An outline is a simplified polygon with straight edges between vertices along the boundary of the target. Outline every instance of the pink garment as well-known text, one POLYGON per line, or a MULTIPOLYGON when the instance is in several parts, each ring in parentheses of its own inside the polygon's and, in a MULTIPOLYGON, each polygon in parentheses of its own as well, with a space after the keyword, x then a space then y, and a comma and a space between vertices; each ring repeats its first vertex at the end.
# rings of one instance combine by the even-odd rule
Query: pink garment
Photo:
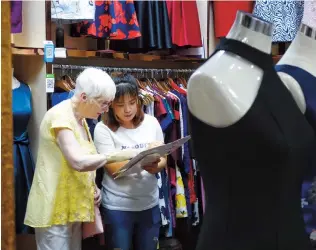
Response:
POLYGON ((94 222, 84 222, 82 228, 82 235, 83 239, 84 239, 95 236, 95 235, 102 234, 103 236, 103 232, 104 232, 102 220, 99 208, 96 205, 95 208, 95 218, 94 222))
POLYGON ((203 214, 204 216, 205 210, 205 194, 203 181, 202 177, 200 177, 201 179, 201 190, 202 202, 203 214))
POLYGON ((304 11, 302 23, 303 23, 313 28, 314 29, 316 29, 316 0, 305 0, 304 5, 304 11))

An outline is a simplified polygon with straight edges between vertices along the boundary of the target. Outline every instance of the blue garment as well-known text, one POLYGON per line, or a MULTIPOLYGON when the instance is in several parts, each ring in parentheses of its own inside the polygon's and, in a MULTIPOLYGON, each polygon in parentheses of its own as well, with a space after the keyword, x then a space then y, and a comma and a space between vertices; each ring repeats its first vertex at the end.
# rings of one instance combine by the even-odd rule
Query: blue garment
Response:
POLYGON ((31 97, 31 92, 29 86, 23 83, 21 83, 19 87, 12 90, 12 104, 14 136, 13 141, 14 172, 15 190, 15 211, 16 233, 28 233, 33 231, 28 226, 24 225, 24 220, 27 202, 28 197, 32 182, 35 168, 33 158, 29 146, 29 139, 27 129, 32 112, 31 97))
POLYGON ((51 105, 54 106, 65 100, 70 98, 70 93, 68 92, 61 92, 59 93, 52 93, 51 98, 51 105))
MULTIPOLYGON (((51 98, 51 105, 54 106, 65 100, 66 100, 72 97, 73 96, 73 92, 55 92, 57 93, 52 93, 51 98)), ((100 121, 100 117, 98 120, 90 119, 86 119, 92 139, 93 139, 94 134, 94 130, 98 121, 100 121)))
POLYGON ((159 232, 161 224, 161 218, 159 206, 155 206, 154 208, 142 211, 137 212, 125 211, 111 210, 101 207, 101 210, 105 226, 105 240, 107 245, 107 249, 131 250, 132 238, 135 233, 136 241, 136 246, 132 249, 143 250, 157 250, 158 243, 159 239, 159 232))
POLYGON ((167 112, 166 116, 160 121, 160 122, 161 127, 163 131, 164 133, 171 124, 172 124, 174 117, 173 113, 172 112, 169 104, 167 100, 166 99, 162 99, 164 106, 167 112))
MULTIPOLYGON (((293 66, 289 65, 276 65, 275 67, 277 72, 282 72, 287 74, 295 79, 300 86, 304 95, 306 106, 305 116, 307 120, 316 132, 316 77, 311 74, 303 69, 293 66)), ((302 185, 301 198, 301 204, 305 223, 305 227, 306 231, 309 235, 316 229, 316 205, 315 194, 311 191, 315 190, 315 183, 313 186, 313 181, 315 182, 316 170, 316 166, 315 161, 312 161, 310 168, 308 172, 305 176, 304 181, 302 185)))
POLYGON ((274 26, 272 38, 272 42, 289 42, 293 40, 298 30, 302 20, 304 11, 304 1, 282 0, 284 1, 276 0, 257 0, 254 9, 253 14, 258 17, 273 24, 274 26))

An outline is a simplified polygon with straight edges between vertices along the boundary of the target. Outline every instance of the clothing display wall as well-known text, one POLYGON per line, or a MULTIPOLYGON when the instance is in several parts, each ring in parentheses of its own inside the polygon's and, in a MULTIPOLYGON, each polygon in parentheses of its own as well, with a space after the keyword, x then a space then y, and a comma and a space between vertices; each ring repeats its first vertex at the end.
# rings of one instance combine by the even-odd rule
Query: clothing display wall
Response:
MULTIPOLYGON (((88 20, 72 25, 70 35, 74 37, 91 37, 110 40, 108 48, 114 51, 132 53, 141 53, 183 55, 199 58, 207 58, 214 50, 216 46, 216 38, 221 38, 228 34, 238 10, 253 14, 258 17, 273 24, 273 42, 280 43, 291 42, 294 38, 302 21, 311 26, 315 26, 315 0, 295 1, 290 0, 280 1, 275 0, 271 1, 258 0, 254 1, 173 1, 166 0, 161 1, 96 1, 94 20, 88 20)), ((59 10, 63 12, 70 10, 72 5, 67 6, 63 1, 59 10)), ((282 49, 281 54, 285 53, 282 49)))
POLYGON ((26 210, 27 201, 33 178, 35 165, 34 164, 32 154, 29 147, 29 139, 27 129, 30 118, 32 114, 31 93, 29 86, 20 82, 20 86, 12 90, 12 105, 14 134, 13 143, 14 172, 15 194, 15 199, 16 233, 28 233, 32 232, 31 228, 24 225, 24 218, 26 210))
MULTIPOLYGON (((177 219, 187 219, 190 226, 196 226, 200 224, 201 218, 205 201, 203 184, 198 169, 198 164, 190 155, 189 143, 186 143, 183 147, 168 156, 168 168, 155 176, 158 178, 159 200, 159 205, 162 222, 162 227, 160 231, 163 237, 170 237, 174 236, 177 223, 177 219)), ((187 113, 186 86, 187 73, 182 77, 169 78, 159 77, 155 78, 137 77, 137 72, 135 76, 140 89, 140 98, 142 99, 144 112, 149 115, 155 116, 158 120, 164 133, 165 143, 179 139, 189 134, 187 113)), ((67 99, 71 96, 71 92, 64 91, 68 87, 62 87, 62 83, 66 85, 65 81, 57 81, 58 85, 51 97, 52 105, 55 105, 63 100, 67 99)), ((68 65, 64 65, 60 68, 67 68, 81 71, 84 67, 68 65)), ((96 122, 91 120, 89 126, 92 133, 94 129, 96 122)), ((97 180, 101 179, 103 169, 97 173, 97 180)), ((155 75, 160 74, 162 70, 151 70, 155 75)), ((103 68, 110 73, 114 69, 108 68, 103 68)), ((128 68, 123 70, 128 73, 128 68)), ((129 70, 133 73, 133 69, 129 70)), ((58 65, 55 65, 56 70, 58 65)), ((117 75, 117 72, 112 73, 117 75)))

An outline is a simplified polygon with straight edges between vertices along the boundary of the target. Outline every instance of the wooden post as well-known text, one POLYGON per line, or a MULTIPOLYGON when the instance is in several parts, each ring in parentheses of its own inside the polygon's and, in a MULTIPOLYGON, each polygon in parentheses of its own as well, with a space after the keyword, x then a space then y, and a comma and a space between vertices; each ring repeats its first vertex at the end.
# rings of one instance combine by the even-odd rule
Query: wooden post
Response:
POLYGON ((12 110, 12 69, 11 46, 11 38, 10 1, 1 1, 1 56, 2 60, 1 75, 1 248, 8 250, 16 250, 15 241, 15 219, 14 186, 14 179, 13 158, 12 154, 13 150, 13 133, 12 110))

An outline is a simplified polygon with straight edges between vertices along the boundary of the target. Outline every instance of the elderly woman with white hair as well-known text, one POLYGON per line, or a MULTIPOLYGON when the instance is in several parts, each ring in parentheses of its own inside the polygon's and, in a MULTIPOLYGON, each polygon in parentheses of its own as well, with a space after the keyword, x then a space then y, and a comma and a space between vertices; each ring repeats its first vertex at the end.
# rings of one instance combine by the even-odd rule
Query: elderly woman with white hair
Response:
POLYGON ((95 170, 106 165, 108 156, 97 153, 88 128, 85 118, 96 119, 103 113, 108 111, 109 105, 115 96, 116 90, 115 84, 108 74, 98 69, 88 68, 79 75, 76 81, 76 86, 73 97, 58 104, 47 111, 41 123, 39 131, 39 147, 34 177, 28 200, 25 224, 35 228, 36 241, 38 250, 81 250, 82 223, 95 221, 94 206, 100 204, 100 192, 95 183, 95 170))

